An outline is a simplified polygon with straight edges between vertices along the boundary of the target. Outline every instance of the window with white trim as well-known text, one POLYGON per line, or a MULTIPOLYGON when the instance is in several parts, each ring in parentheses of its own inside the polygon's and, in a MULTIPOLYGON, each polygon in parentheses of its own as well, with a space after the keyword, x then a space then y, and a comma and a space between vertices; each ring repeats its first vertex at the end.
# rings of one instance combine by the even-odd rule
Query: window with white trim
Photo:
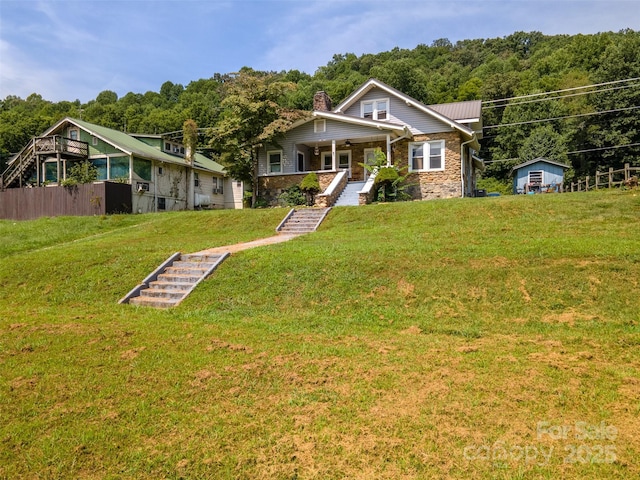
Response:
POLYGON ((324 119, 316 119, 318 120, 314 120, 314 133, 322 133, 326 131, 326 120, 324 119))
POLYGON ((438 141, 424 142, 414 142, 409 144, 409 171, 442 171, 445 167, 445 143, 443 139, 438 141))
POLYGON ((337 152, 338 162, 338 168, 341 169, 347 169, 350 167, 351 159, 351 152, 349 151, 339 151, 341 152, 337 152))
POLYGON ((267 151, 268 167, 268 173, 280 173, 282 170, 282 151, 267 151))
POLYGON ((322 155, 322 169, 325 170, 332 170, 333 167, 332 154, 331 152, 323 152, 322 155))
POLYGON ((375 99, 377 100, 361 101, 361 114, 362 118, 370 119, 375 120, 387 120, 389 115, 389 99, 375 99))

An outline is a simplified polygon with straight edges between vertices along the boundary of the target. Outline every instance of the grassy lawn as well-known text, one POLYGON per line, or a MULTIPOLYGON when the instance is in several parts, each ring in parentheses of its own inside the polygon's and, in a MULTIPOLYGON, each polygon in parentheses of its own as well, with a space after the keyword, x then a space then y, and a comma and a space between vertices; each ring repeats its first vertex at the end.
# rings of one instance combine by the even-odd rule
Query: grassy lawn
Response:
POLYGON ((640 192, 609 192, 451 200, 333 209, 318 232, 288 242, 236 253, 177 308, 165 311, 116 304, 119 299, 174 251, 190 252, 271 235, 286 210, 191 212, 128 216, 44 219, 30 222, 0 222, 0 478, 262 478, 266 479, 561 478, 635 478, 640 470, 640 192))

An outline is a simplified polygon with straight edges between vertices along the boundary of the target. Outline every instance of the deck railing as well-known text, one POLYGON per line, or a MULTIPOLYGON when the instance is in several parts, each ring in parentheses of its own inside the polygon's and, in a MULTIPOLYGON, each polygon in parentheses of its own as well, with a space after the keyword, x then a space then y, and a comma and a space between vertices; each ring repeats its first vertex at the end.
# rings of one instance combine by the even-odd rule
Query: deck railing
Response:
POLYGON ((22 179, 33 167, 37 155, 58 154, 80 158, 88 158, 88 143, 57 135, 50 135, 52 136, 35 137, 9 162, 7 167, 0 177, 0 190, 8 187, 19 178, 19 186, 22 186, 22 179))

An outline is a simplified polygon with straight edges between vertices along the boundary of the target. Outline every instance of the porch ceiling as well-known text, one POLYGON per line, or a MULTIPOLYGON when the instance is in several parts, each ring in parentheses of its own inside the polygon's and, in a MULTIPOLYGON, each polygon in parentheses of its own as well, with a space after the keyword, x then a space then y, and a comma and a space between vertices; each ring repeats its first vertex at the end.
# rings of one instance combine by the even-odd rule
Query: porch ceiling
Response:
MULTIPOLYGON (((321 147, 331 146, 334 140, 335 140, 337 147, 347 147, 359 144, 374 143, 380 142, 386 144, 387 135, 385 134, 371 136, 334 139, 323 139, 319 141, 313 140, 298 141, 297 145, 305 145, 312 148, 316 146, 321 147), (345 144, 348 141, 350 145, 345 144)), ((399 137, 398 135, 390 135, 392 140, 399 137)))

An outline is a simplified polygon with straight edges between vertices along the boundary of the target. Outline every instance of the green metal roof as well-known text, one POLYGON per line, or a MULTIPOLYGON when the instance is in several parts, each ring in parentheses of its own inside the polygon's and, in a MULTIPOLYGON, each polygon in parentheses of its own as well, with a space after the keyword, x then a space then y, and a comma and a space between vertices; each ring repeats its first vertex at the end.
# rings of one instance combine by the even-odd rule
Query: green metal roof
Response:
MULTIPOLYGON (((151 160, 182 165, 187 165, 186 160, 181 157, 165 153, 150 145, 126 133, 109 128, 97 125, 81 120, 67 117, 51 128, 45 134, 49 134, 65 122, 72 123, 86 131, 128 154, 151 160)), ((225 173, 223 166, 197 152, 194 161, 194 166, 201 169, 223 174, 225 173)))

